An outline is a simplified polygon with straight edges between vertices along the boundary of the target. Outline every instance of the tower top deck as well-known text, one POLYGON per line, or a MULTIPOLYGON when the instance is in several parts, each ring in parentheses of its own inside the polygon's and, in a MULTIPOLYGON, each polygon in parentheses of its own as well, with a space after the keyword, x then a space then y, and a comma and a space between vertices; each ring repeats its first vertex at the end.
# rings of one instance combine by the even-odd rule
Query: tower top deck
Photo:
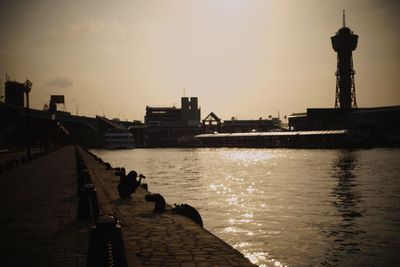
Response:
POLYGON ((342 21, 343 25, 338 31, 336 34, 337 35, 354 35, 353 31, 348 27, 346 25, 345 14, 345 10, 343 10, 342 21))
POLYGON ((332 44, 333 48, 336 52, 347 50, 347 51, 351 51, 356 49, 358 40, 358 35, 354 34, 354 33, 350 28, 346 26, 345 15, 345 10, 343 10, 343 26, 336 32, 334 36, 331 37, 332 44))

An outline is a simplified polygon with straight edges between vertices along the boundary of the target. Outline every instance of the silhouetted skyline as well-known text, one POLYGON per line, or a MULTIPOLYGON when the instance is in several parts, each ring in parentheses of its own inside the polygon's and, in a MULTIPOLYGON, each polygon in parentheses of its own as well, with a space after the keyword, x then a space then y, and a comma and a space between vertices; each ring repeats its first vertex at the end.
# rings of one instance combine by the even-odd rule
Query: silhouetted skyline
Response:
POLYGON ((330 38, 342 25, 342 9, 346 10, 346 24, 359 35, 358 48, 353 54, 356 77, 357 102, 359 107, 400 105, 400 93, 398 89, 400 82, 399 20, 400 4, 396 1, 316 1, 247 1, 243 0, 169 1, 86 1, 82 3, 77 1, 9 1, 0 3, 0 35, 3 40, 0 44, 0 77, 3 87, 5 72, 22 83, 27 77, 32 81, 31 106, 39 109, 50 99, 50 95, 65 94, 66 109, 74 114, 78 104, 80 115, 92 116, 102 114, 103 107, 106 116, 143 120, 146 105, 155 106, 178 106, 185 87, 186 96, 194 96, 199 98, 203 118, 212 111, 225 120, 234 116, 242 119, 277 116, 279 110, 281 117, 292 113, 305 111, 307 107, 334 107, 335 87, 336 53, 331 49, 330 38))

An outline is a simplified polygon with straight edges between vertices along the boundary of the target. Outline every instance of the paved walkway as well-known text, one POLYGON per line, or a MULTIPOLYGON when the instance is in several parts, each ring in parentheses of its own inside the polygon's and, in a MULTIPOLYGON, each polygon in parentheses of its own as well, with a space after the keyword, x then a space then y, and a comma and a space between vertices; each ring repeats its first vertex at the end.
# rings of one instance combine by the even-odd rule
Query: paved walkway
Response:
MULTIPOLYGON (((0 266, 86 266, 89 223, 76 221, 78 202, 77 190, 76 163, 74 147, 68 146, 1 174, 0 177, 0 266)), ((173 213, 168 205, 167 212, 160 214, 153 213, 154 203, 144 201, 144 197, 148 192, 139 187, 132 200, 120 200, 116 188, 119 178, 114 175, 114 171, 108 170, 85 151, 81 151, 97 190, 102 212, 115 214, 122 222, 122 229, 129 266, 180 266, 184 267, 197 266, 254 266, 243 255, 209 232, 185 217, 173 213)))
POLYGON ((88 223, 78 223, 76 219, 78 198, 76 194, 77 190, 76 181, 76 169, 74 147, 63 148, 6 172, 0 178, 0 266, 85 266, 86 262, 88 227, 88 223))
POLYGON ((128 256, 128 262, 133 262, 129 259, 134 253, 142 266, 179 266, 186 267, 219 266, 255 266, 239 252, 214 235, 187 218, 173 213, 168 206, 166 213, 159 214, 153 213, 154 203, 144 201, 144 197, 148 192, 139 187, 131 200, 120 200, 116 189, 119 179, 112 170, 108 170, 90 155, 81 150, 82 155, 91 174, 92 180, 97 189, 100 204, 105 212, 113 212, 122 222, 122 229, 128 256))

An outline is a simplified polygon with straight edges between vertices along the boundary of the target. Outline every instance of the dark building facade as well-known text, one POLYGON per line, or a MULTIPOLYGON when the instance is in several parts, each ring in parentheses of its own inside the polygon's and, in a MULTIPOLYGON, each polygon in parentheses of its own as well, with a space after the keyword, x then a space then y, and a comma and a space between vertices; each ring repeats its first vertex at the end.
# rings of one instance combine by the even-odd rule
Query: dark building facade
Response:
POLYGON ((181 123, 181 110, 177 108, 173 107, 152 107, 146 106, 145 124, 148 125, 158 126, 163 125, 180 125, 181 123))
POLYGON ((200 123, 200 119, 201 115, 199 106, 198 105, 198 98, 196 97, 192 97, 190 98, 186 97, 182 97, 181 100, 181 120, 186 124, 189 126, 198 126, 200 123))
POLYGON ((329 108, 311 108, 307 109, 307 113, 303 115, 301 113, 297 116, 289 116, 289 128, 296 131, 303 130, 329 130, 344 129, 349 130, 355 135, 372 145, 381 145, 400 146, 400 106, 392 106, 390 107, 360 108, 348 110, 329 108))
POLYGON ((268 119, 250 120, 224 120, 222 125, 220 128, 220 132, 229 133, 240 132, 244 133, 245 132, 257 132, 268 131, 273 129, 280 128, 280 121, 277 117, 272 119, 268 119))
POLYGON ((135 125, 130 128, 135 137, 138 147, 166 147, 189 146, 193 146, 194 139, 194 135, 201 133, 202 130, 200 118, 201 114, 197 97, 181 97, 181 108, 171 107, 146 107, 145 124, 143 125, 135 125))
POLYGON ((155 126, 198 126, 200 123, 200 118, 201 114, 200 109, 198 106, 198 97, 192 97, 190 98, 186 97, 181 97, 181 108, 171 107, 146 107, 145 124, 155 126))
POLYGON ((24 83, 21 83, 14 81, 7 80, 5 83, 5 103, 21 107, 24 107, 24 94, 25 90, 24 83))
POLYGON ((52 112, 56 112, 57 110, 57 106, 58 104, 62 104, 65 105, 65 102, 64 95, 51 95, 49 105, 49 110, 52 112))

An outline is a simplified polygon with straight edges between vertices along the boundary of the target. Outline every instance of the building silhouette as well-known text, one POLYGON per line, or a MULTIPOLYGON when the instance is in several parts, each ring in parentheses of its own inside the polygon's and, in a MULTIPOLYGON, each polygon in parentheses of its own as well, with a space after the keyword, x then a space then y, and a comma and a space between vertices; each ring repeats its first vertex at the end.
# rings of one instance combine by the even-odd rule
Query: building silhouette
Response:
POLYGON ((145 125, 162 126, 198 126, 200 123, 200 109, 198 106, 198 97, 192 97, 190 98, 186 97, 181 97, 181 108, 171 107, 154 107, 146 106, 145 125))
POLYGON ((25 90, 24 83, 20 83, 15 81, 11 81, 7 79, 5 83, 5 103, 21 107, 24 107, 24 94, 25 90))

